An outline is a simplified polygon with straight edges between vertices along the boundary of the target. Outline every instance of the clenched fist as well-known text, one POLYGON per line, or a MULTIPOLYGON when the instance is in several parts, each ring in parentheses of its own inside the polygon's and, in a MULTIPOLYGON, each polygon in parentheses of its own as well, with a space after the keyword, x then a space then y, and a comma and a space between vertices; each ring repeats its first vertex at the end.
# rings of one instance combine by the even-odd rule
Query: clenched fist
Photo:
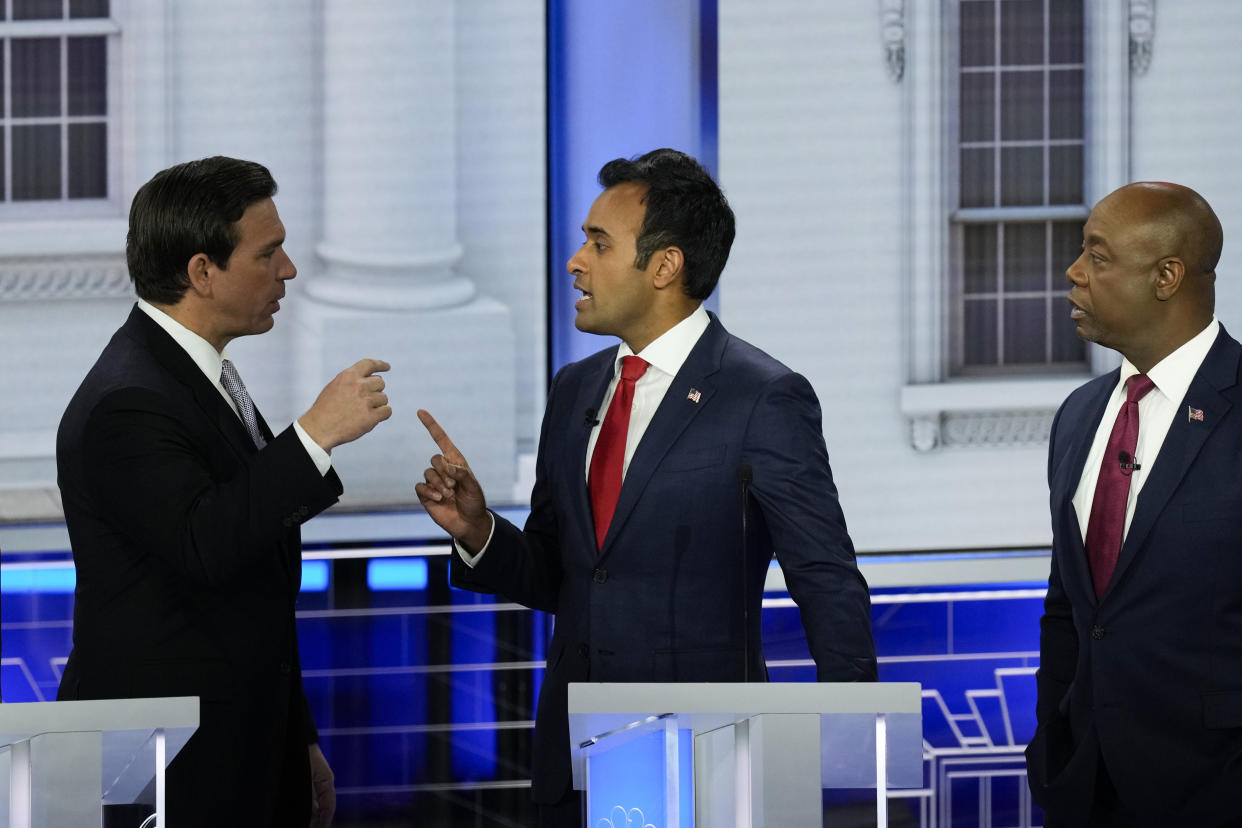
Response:
POLYGON ((321 392, 314 404, 298 421, 302 427, 316 443, 327 451, 337 446, 357 439, 391 416, 392 412, 385 390, 385 380, 376 374, 390 369, 389 363, 375 359, 363 359, 338 374, 321 392))

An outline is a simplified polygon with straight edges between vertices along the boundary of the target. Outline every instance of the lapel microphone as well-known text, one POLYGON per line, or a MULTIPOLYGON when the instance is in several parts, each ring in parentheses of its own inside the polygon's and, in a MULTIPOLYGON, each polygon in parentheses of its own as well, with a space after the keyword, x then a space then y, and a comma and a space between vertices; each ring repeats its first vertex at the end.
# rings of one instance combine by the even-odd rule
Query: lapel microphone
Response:
POLYGON ((601 422, 597 418, 597 408, 588 408, 585 413, 583 425, 587 428, 591 428, 599 424, 601 422))
POLYGON ((1118 453, 1119 466, 1121 473, 1128 476, 1134 471, 1141 470, 1141 465, 1127 452, 1123 450, 1118 453))

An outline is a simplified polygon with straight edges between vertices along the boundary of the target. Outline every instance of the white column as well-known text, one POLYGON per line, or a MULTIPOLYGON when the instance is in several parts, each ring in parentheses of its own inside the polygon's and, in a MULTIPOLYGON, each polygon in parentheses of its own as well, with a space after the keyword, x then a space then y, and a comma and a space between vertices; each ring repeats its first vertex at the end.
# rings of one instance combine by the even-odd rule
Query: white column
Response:
POLYGON ((477 295, 474 283, 454 270, 463 252, 457 233, 458 163, 457 121, 454 4, 449 0, 369 0, 365 3, 325 0, 323 28, 323 222, 315 271, 304 286, 310 300, 299 308, 297 385, 299 398, 310 400, 333 375, 362 356, 390 361, 387 392, 395 415, 365 437, 333 452, 333 464, 345 484, 344 503, 356 506, 413 502, 413 486, 436 449, 415 416, 416 408, 430 409, 463 451, 494 504, 512 501, 516 462, 514 334, 510 310, 492 298, 477 295))
POLYGON ((456 236, 456 137, 453 6, 450 0, 370 0, 366 3, 330 0, 324 4, 324 238, 317 248, 325 271, 306 288, 313 297, 332 304, 375 309, 429 309, 463 304, 475 295, 473 284, 453 271, 463 252, 456 236))

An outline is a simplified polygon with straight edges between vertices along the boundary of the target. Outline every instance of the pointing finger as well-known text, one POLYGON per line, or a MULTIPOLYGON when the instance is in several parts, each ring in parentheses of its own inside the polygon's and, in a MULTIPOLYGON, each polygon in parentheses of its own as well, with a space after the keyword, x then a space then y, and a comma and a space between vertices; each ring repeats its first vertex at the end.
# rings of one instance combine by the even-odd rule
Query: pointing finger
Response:
POLYGON ((443 429, 429 412, 420 408, 416 414, 448 462, 457 465, 463 466, 467 465, 464 457, 443 429))

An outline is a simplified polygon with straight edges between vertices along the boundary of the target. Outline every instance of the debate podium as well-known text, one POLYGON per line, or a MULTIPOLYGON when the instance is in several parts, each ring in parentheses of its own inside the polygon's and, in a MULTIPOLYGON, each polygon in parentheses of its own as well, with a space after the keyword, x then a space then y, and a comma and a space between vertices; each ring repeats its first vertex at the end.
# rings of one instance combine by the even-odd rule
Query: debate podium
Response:
POLYGON ((589 828, 635 826, 717 828, 780 828, 823 825, 822 788, 875 788, 877 825, 887 826, 887 788, 917 788, 923 785, 921 691, 919 683, 570 683, 568 705, 574 788, 586 792, 589 828))
POLYGON ((9 828, 100 828, 103 804, 144 802, 155 805, 158 826, 164 827, 164 774, 167 765, 198 728, 200 700, 196 697, 155 698, 0 704, 0 827, 9 828))

